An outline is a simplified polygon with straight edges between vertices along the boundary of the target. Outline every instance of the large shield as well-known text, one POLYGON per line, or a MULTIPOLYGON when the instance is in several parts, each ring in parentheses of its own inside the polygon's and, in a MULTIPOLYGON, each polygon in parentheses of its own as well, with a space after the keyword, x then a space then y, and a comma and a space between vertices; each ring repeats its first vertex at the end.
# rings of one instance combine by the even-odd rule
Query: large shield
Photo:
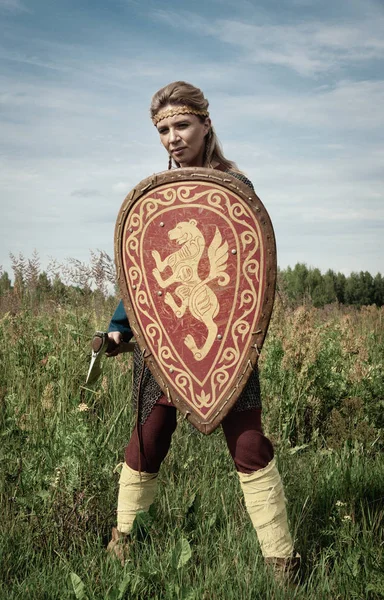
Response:
POLYGON ((256 364, 267 331, 274 300, 276 276, 276 252, 274 232, 267 211, 257 196, 247 184, 224 172, 202 168, 182 168, 156 174, 141 182, 126 196, 118 216, 115 233, 115 257, 121 293, 129 321, 146 363, 170 402, 181 411, 196 428, 207 434, 213 431, 235 404, 256 364))

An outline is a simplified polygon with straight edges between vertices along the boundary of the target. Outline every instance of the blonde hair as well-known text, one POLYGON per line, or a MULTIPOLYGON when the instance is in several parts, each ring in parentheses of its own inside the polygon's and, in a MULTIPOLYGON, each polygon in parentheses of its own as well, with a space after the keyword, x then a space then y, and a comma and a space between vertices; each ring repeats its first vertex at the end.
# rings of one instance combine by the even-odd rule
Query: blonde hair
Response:
MULTIPOLYGON (((208 113, 208 109, 209 103, 200 89, 184 81, 177 81, 167 85, 156 92, 151 100, 150 112, 152 120, 155 119, 156 114, 167 106, 170 105, 191 107, 192 114, 198 112, 208 113)), ((212 125, 205 138, 205 148, 203 158, 203 167, 212 168, 212 163, 218 162, 227 169, 239 171, 236 164, 225 157, 219 140, 212 125)), ((203 123, 207 117, 197 114, 197 116, 203 123)), ((171 169, 171 158, 168 165, 171 169)), ((177 162, 175 166, 180 166, 177 162)))

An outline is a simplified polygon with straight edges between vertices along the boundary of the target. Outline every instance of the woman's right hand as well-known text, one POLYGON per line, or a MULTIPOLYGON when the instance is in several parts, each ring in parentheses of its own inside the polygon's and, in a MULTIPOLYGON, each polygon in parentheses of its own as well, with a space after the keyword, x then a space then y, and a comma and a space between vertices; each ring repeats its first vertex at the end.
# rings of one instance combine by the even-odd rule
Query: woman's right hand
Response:
POLYGON ((116 331, 112 332, 108 332, 108 345, 106 353, 105 353, 107 357, 111 357, 116 356, 120 353, 122 340, 122 335, 119 331, 116 331))
POLYGON ((124 342, 121 332, 115 331, 113 332, 108 332, 108 339, 109 343, 105 355, 108 357, 112 357, 116 356, 121 353, 133 352, 135 347, 135 342, 124 342))

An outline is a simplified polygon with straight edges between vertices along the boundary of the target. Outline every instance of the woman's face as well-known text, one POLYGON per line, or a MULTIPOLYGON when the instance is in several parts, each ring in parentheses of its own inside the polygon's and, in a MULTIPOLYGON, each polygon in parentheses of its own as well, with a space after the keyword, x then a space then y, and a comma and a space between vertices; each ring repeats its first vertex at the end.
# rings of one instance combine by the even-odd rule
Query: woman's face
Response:
MULTIPOLYGON (((165 118, 157 123, 157 127, 161 141, 166 150, 181 167, 202 166, 205 144, 204 139, 210 128, 211 122, 208 116, 203 123, 198 116, 191 114, 182 114, 165 118)), ((169 105, 161 110, 171 109, 173 105, 169 105)))

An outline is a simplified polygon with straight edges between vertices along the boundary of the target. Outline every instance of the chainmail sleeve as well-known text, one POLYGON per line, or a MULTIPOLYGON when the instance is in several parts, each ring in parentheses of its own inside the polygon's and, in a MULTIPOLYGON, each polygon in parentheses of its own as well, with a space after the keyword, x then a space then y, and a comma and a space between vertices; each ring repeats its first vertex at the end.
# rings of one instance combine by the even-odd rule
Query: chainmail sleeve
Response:
POLYGON ((253 190, 254 190, 254 187, 251 181, 243 174, 235 171, 229 170, 227 170, 227 173, 235 177, 247 185, 253 190))

